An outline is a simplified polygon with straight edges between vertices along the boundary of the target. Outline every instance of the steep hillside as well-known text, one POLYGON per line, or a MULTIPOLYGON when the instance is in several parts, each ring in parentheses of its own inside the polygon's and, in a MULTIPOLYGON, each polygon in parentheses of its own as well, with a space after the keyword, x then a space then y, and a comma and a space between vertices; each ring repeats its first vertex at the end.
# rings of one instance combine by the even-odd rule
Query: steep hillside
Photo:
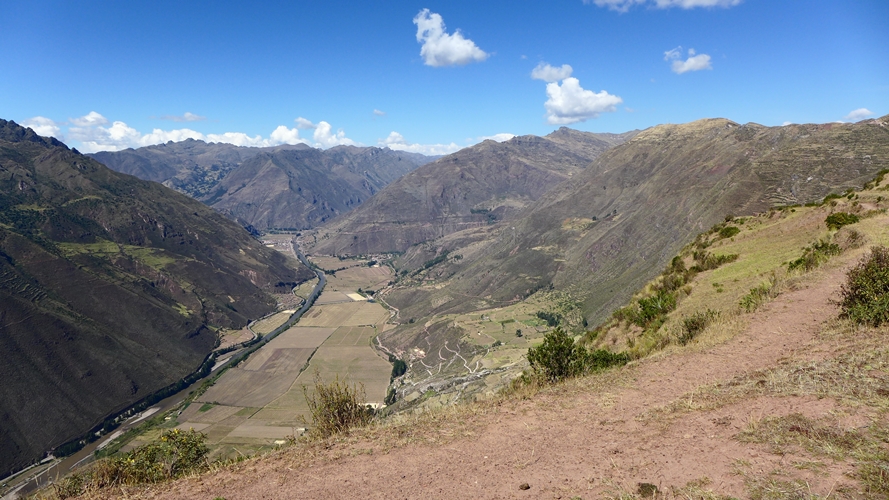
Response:
POLYGON ((244 162, 230 173, 202 200, 226 215, 262 230, 272 228, 310 228, 355 208, 390 183, 426 162, 425 156, 386 149, 339 146, 328 150, 306 149, 280 151, 259 154, 244 162))
POLYGON ((326 226, 319 232, 313 252, 321 254, 360 254, 395 251, 402 252, 414 244, 466 229, 482 227, 493 222, 512 219, 518 211, 537 199, 553 186, 574 176, 605 150, 630 138, 635 132, 623 134, 593 134, 563 128, 545 137, 522 136, 500 143, 490 140, 442 158, 417 170, 388 186, 367 204, 326 226))
POLYGON ((274 309, 275 303, 268 293, 278 282, 294 283, 312 276, 307 268, 291 269, 282 255, 262 246, 241 228, 200 203, 160 185, 115 172, 53 139, 43 138, 11 121, 0 120, 0 353, 0 380, 0 475, 26 464, 48 450, 84 433, 112 411, 118 410, 173 382, 197 368, 217 341, 213 328, 239 326, 274 309))
POLYGON ((161 183, 203 201, 242 223, 259 229, 278 228, 307 228, 351 209, 391 182, 417 167, 434 159, 423 155, 386 149, 344 146, 321 151, 302 144, 262 148, 242 147, 220 143, 189 140, 115 152, 100 152, 89 155, 114 170, 161 183))
MULTIPOLYGON (((665 266, 671 257, 697 233, 721 221, 728 214, 752 214, 776 206, 820 200, 827 194, 861 186, 881 169, 889 168, 889 117, 852 124, 796 125, 769 128, 754 124, 742 125, 723 119, 704 120, 682 125, 665 125, 646 130, 624 144, 608 150, 581 173, 550 191, 509 223, 498 227, 485 239, 472 239, 461 232, 434 242, 436 253, 448 250, 462 258, 448 258, 388 292, 385 299, 399 310, 403 320, 512 304, 538 290, 552 287, 570 294, 588 324, 596 324, 665 266)), ((401 349, 416 345, 432 331, 444 330, 445 326, 405 324, 388 334, 388 340, 401 349)), ((452 328, 451 341, 461 337, 461 331, 452 328)))

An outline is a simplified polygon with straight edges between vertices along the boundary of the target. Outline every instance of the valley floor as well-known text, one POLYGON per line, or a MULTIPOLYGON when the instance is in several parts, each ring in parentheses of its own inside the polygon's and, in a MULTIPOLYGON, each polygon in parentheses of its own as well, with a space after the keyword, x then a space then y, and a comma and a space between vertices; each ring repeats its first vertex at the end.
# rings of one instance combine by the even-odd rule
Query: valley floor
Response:
POLYGON ((571 381, 530 395, 451 407, 363 429, 338 440, 289 448, 199 477, 124 493, 127 498, 247 499, 292 498, 637 498, 657 490, 667 497, 720 498, 712 494, 749 498, 832 496, 868 497, 857 478, 856 463, 848 454, 820 453, 792 438, 794 427, 769 437, 769 424, 794 420, 802 426, 848 433, 886 423, 878 403, 866 403, 854 383, 886 386, 888 357, 883 346, 887 330, 856 329, 836 320, 838 311, 834 303, 846 270, 863 254, 864 249, 841 257, 809 275, 756 312, 737 317, 727 340, 701 337, 685 349, 669 350, 615 371, 571 381), (869 353, 877 357, 855 365, 848 360, 869 353))

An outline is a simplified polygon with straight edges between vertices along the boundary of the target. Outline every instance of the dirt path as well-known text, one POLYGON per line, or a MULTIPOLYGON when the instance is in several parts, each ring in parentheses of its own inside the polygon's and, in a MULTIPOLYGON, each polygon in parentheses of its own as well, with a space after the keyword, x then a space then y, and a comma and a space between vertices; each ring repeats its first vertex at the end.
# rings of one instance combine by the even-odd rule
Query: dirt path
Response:
MULTIPOLYGON (((747 328, 730 340, 714 347, 645 360, 611 375, 611 386, 599 387, 595 377, 571 382, 552 391, 545 391, 527 400, 510 400, 489 406, 454 426, 453 432, 445 425, 424 443, 382 449, 378 442, 360 440, 317 450, 317 455, 307 462, 288 451, 237 466, 237 473, 228 470, 139 493, 147 498, 242 499, 294 498, 597 498, 610 491, 636 491, 639 483, 653 483, 662 491, 697 481, 722 494, 745 497, 744 477, 738 473, 739 463, 752 470, 767 471, 787 466, 787 457, 770 453, 760 445, 744 444, 733 438, 747 423, 766 414, 783 415, 795 412, 818 417, 833 408, 832 401, 801 397, 758 397, 710 411, 699 411, 664 420, 646 418, 650 411, 680 399, 700 386, 774 366, 789 358, 804 359, 819 357, 816 336, 823 323, 838 314, 830 299, 835 298, 844 269, 825 272, 819 282, 798 290, 786 292, 750 316, 747 328)), ((830 466, 826 472, 808 477, 812 492, 828 493, 840 482, 852 482, 830 466)))

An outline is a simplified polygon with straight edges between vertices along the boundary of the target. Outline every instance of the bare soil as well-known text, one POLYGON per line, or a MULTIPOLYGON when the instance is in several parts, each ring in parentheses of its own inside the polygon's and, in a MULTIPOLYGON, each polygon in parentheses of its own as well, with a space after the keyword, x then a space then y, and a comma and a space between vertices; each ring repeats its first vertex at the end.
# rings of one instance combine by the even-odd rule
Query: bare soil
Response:
MULTIPOLYGON (((845 486, 857 490, 850 463, 821 458, 819 468, 798 466, 813 460, 803 449, 776 454, 767 445, 741 442, 736 436, 742 429, 764 417, 799 413, 813 419, 835 414, 839 403, 829 398, 760 395, 708 410, 677 412, 663 409, 694 396, 696 389, 792 361, 815 360, 831 355, 831 342, 818 334, 825 323, 838 315, 834 304, 845 269, 837 267, 800 289, 787 291, 746 318, 748 326, 732 338, 712 347, 693 348, 647 359, 613 372, 569 382, 527 397, 479 403, 430 421, 417 436, 395 424, 356 432, 349 438, 291 448, 231 466, 203 476, 125 493, 128 498, 241 499, 294 498, 597 498, 640 493, 640 483, 650 483, 669 496, 671 489, 692 485, 724 495, 748 498, 750 477, 782 477, 806 482, 809 494, 829 495, 845 486)), ((841 412, 849 425, 860 425, 861 417, 847 407, 841 412)))

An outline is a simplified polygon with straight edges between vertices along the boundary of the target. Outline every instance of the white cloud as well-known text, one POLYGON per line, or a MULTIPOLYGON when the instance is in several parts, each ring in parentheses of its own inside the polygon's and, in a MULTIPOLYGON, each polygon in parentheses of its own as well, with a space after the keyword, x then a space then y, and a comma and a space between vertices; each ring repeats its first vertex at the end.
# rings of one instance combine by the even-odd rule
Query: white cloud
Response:
POLYGON ((442 17, 436 13, 432 13, 427 9, 422 9, 412 21, 418 27, 416 37, 417 41, 422 44, 420 53, 426 65, 437 67, 446 66, 463 65, 473 62, 480 62, 486 60, 490 55, 483 51, 472 41, 463 37, 462 33, 458 29, 453 34, 449 34, 445 31, 445 27, 442 17))
POLYGON ((314 129, 318 126, 309 120, 302 117, 297 117, 295 121, 297 125, 297 129, 303 130, 314 129))
POLYGON ((159 119, 172 121, 177 122, 191 122, 202 121, 206 120, 206 117, 189 112, 185 112, 182 116, 174 115, 163 115, 159 119))
POLYGON ((25 120, 20 124, 31 129, 40 136, 49 137, 54 137, 61 140, 63 136, 61 133, 61 127, 54 121, 48 118, 40 116, 36 116, 25 120))
POLYGON ((387 138, 378 140, 379 147, 387 147, 393 150, 412 152, 427 155, 444 155, 452 153, 462 149, 462 147, 453 142, 449 144, 429 144, 425 145, 413 143, 408 143, 404 137, 398 132, 392 131, 387 138))
POLYGON ((373 113, 376 116, 385 116, 386 114, 385 112, 374 108, 373 113))
POLYGON ((541 62, 531 71, 531 78, 548 82, 555 82, 570 77, 574 69, 568 64, 564 64, 560 67, 553 67, 547 63, 541 62))
MULTIPOLYGON (((330 124, 323 121, 315 124, 301 117, 296 120, 297 126, 293 129, 280 124, 265 138, 260 135, 251 136, 241 132, 227 132, 219 134, 206 134, 186 128, 172 130, 154 129, 150 133, 144 134, 122 121, 116 121, 107 127, 108 120, 94 112, 84 117, 70 121, 75 125, 68 128, 67 135, 72 140, 80 142, 79 149, 87 153, 102 151, 117 151, 129 148, 136 148, 173 141, 178 142, 189 138, 209 142, 226 143, 239 146, 266 147, 288 144, 306 144, 321 148, 326 148, 342 144, 359 145, 354 141, 347 138, 342 130, 333 133, 330 124), (299 136, 300 127, 307 128, 314 128, 313 142, 299 136)), ((39 127, 56 127, 56 129, 45 129, 59 134, 61 126, 49 119, 38 116, 28 121, 39 127)))
POLYGON ((793 124, 793 122, 789 121, 784 121, 782 124, 782 126, 788 126, 793 124))
POLYGON ((637 5, 653 5, 657 8, 664 9, 676 7, 684 9, 691 9, 701 7, 711 8, 714 7, 720 7, 727 8, 739 5, 743 0, 584 0, 585 5, 592 3, 600 7, 605 7, 618 12, 626 12, 631 8, 637 5))
POLYGON ((330 124, 324 121, 320 121, 317 125, 314 132, 313 137, 316 147, 325 148, 341 145, 360 145, 352 140, 345 137, 344 131, 340 128, 336 133, 332 133, 332 128, 330 124))
POLYGON ((74 125, 78 127, 86 127, 104 125, 108 123, 108 120, 103 116, 95 111, 91 111, 91 112, 84 116, 79 118, 70 119, 70 122, 74 125))
POLYGON ((875 114, 866 108, 860 108, 850 112, 844 119, 850 121, 855 122, 863 120, 875 114))
POLYGON ((283 125, 279 125, 270 135, 270 141, 279 144, 288 144, 292 145, 301 143, 305 144, 309 144, 309 141, 300 137, 298 128, 290 129, 283 125))
POLYGON ((555 82, 547 83, 546 88, 548 99, 544 105, 547 111, 546 117, 549 124, 568 124, 585 121, 589 119, 598 117, 599 113, 616 111, 616 106, 624 101, 618 96, 612 95, 603 90, 597 93, 582 88, 577 78, 570 77, 563 80, 561 84, 555 82))
POLYGON ((697 54, 693 47, 687 51, 688 57, 684 62, 682 59, 682 46, 664 52, 664 61, 672 61, 671 65, 671 69, 674 73, 681 74, 691 71, 698 71, 706 69, 712 70, 711 57, 706 54, 697 54))
POLYGON ((485 140, 493 140, 497 142, 504 142, 509 140, 515 137, 515 135, 510 133, 499 133, 489 136, 483 136, 478 138, 478 142, 481 142, 485 140))

